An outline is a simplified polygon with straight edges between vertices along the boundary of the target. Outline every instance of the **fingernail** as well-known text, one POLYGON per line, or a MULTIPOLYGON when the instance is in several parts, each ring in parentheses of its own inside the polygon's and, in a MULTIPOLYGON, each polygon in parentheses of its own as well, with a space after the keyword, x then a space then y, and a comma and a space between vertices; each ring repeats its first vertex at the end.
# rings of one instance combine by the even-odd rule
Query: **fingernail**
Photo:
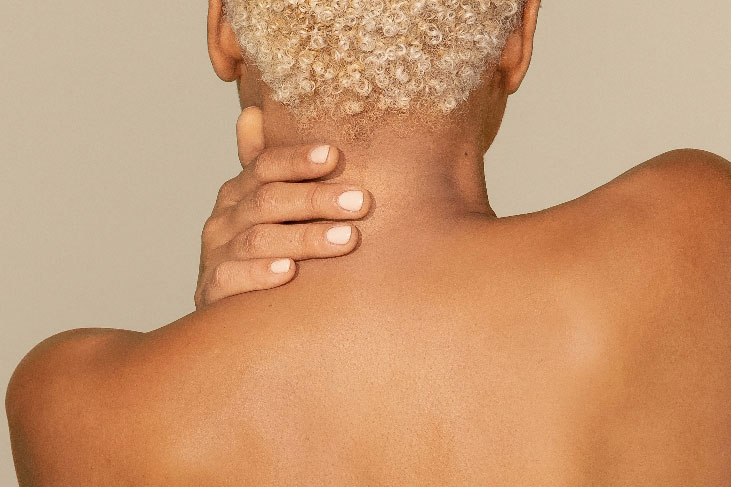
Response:
POLYGON ((343 245, 349 242, 351 237, 352 231, 351 226, 337 226, 329 229, 326 233, 326 237, 329 242, 333 244, 343 245))
POLYGON ((362 207, 364 199, 363 192, 356 190, 352 190, 342 193, 338 198, 338 203, 340 207, 346 210, 353 211, 359 211, 362 207))
POLYGON ((310 158, 313 163, 317 163, 319 164, 323 163, 327 160, 330 150, 330 145, 323 145, 317 147, 310 152, 310 158))
POLYGON ((289 271, 291 263, 290 259, 280 259, 273 262, 270 266, 271 272, 278 274, 286 273, 289 271))

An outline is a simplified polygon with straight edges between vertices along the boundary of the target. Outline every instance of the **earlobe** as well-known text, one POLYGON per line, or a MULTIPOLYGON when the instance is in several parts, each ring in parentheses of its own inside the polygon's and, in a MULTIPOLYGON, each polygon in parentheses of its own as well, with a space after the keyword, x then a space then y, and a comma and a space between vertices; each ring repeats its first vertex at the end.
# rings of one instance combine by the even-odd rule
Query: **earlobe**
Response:
POLYGON ((502 54, 499 69, 503 75, 505 90, 509 95, 515 93, 519 88, 526 75, 529 68, 533 50, 533 44, 537 21, 538 10, 540 6, 540 0, 528 0, 525 5, 521 25, 509 36, 502 54))
POLYGON ((242 77, 243 59, 234 31, 224 17, 222 0, 209 0, 209 5, 207 29, 208 45, 208 50, 210 59, 215 72, 220 79, 227 82, 236 80, 242 77))

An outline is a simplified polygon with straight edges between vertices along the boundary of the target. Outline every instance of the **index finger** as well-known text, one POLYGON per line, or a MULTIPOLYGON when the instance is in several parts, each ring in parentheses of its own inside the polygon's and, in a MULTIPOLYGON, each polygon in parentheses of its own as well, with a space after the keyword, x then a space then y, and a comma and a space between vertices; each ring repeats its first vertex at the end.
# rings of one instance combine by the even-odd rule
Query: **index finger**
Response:
POLYGON ((293 146, 280 146, 265 149, 256 159, 254 163, 247 165, 243 171, 245 179, 259 185, 275 182, 294 182, 317 179, 330 173, 338 166, 339 154, 338 149, 329 145, 308 144, 293 146))
MULTIPOLYGON (((250 106, 243 110, 237 121, 237 143, 240 162, 244 170, 238 179, 239 185, 245 183, 248 190, 253 185, 258 185, 273 182, 294 182, 320 178, 332 172, 338 164, 339 156, 339 149, 328 145, 320 144, 266 148, 265 143, 263 125, 263 113, 258 107, 250 106)), ((245 188, 239 187, 240 192, 245 188)))

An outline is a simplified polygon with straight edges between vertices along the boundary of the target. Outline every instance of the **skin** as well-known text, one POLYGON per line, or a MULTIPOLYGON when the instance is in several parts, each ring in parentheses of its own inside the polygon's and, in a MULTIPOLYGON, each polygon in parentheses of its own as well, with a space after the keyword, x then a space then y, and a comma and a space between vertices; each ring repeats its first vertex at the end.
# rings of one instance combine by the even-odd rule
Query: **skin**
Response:
POLYGON ((313 181, 327 177, 338 168, 340 153, 336 147, 323 146, 327 149, 325 160, 312 161, 312 153, 324 145, 309 144, 265 148, 262 111, 253 105, 244 109, 237 123, 237 136, 242 172, 221 187, 210 218, 206 221, 202 235, 200 268, 195 298, 196 309, 200 309, 228 296, 276 287, 291 281, 296 275, 296 260, 335 257, 352 252, 357 246, 359 235, 357 227, 351 224, 313 223, 315 219, 349 220, 361 218, 369 212, 371 204, 370 193, 358 186, 313 181), (338 196, 347 191, 360 191, 364 196, 359 210, 345 209, 338 204, 338 196), (348 228, 351 238, 346 242, 327 237, 333 228, 348 228), (289 262, 289 268, 282 272, 273 272, 272 265, 283 258, 289 262))
MULTIPOLYGON (((497 219, 485 193, 481 156, 497 132, 507 96, 517 90, 529 64, 538 3, 530 1, 523 28, 511 37, 500 64, 468 103, 473 115, 466 122, 419 128, 406 140, 395 139, 387 128, 376 131, 370 149, 341 146, 344 157, 332 184, 359 184, 372 192, 371 211, 359 224, 363 247, 341 258, 300 262, 299 277, 287 286, 225 298, 150 333, 97 329, 74 330, 48 339, 32 350, 15 371, 6 399, 15 461, 21 486, 118 485, 364 485, 727 486, 731 477, 731 266, 731 167, 727 161, 703 151, 679 150, 657 156, 576 200, 533 213, 497 219)), ((285 111, 271 102, 233 45, 214 0, 209 15, 211 56, 218 75, 240 78, 241 98, 261 96, 265 138, 270 147, 301 143, 285 111)), ((329 144, 326 126, 318 139, 329 144)))

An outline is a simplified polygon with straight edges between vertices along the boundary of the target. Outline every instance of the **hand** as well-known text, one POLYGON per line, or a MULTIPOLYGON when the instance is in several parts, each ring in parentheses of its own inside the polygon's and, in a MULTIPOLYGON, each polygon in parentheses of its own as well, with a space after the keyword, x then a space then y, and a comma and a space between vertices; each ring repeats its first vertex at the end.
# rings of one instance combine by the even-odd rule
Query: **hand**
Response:
POLYGON ((371 202, 369 193, 358 186, 340 183, 314 182, 297 182, 316 179, 331 173, 338 165, 339 149, 316 144, 265 149, 261 111, 254 106, 243 111, 237 122, 237 136, 242 172, 221 186, 211 217, 205 223, 202 235, 201 257, 195 303, 197 309, 229 296, 246 292, 273 288, 289 282, 295 275, 295 260, 334 257, 350 253, 356 247, 359 237, 358 229, 350 223, 316 223, 282 224, 282 222, 305 222, 317 219, 334 220, 356 220, 367 214, 371 202))

